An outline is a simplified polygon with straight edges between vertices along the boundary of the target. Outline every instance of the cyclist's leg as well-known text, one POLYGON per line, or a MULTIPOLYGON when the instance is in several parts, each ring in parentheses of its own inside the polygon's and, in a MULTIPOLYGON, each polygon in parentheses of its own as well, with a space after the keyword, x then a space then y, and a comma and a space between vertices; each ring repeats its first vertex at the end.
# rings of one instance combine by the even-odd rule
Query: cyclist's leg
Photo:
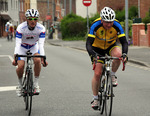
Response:
MULTIPOLYGON (((17 62, 18 64, 18 68, 16 70, 18 78, 21 79, 23 76, 24 71, 25 59, 24 57, 19 57, 17 62)), ((22 55, 26 55, 26 51, 28 50, 22 47, 21 46, 18 52, 18 54, 22 55)))
POLYGON ((13 38, 13 33, 11 31, 11 42, 13 38))
POLYGON ((9 32, 7 32, 7 39, 9 42, 9 32))
MULTIPOLYGON (((93 95, 94 97, 92 102, 91 103, 91 107, 96 110, 98 109, 98 95, 100 83, 100 78, 102 73, 102 69, 103 63, 105 61, 100 60, 96 61, 98 62, 96 65, 96 66, 94 70, 94 75, 92 79, 92 87, 93 95)), ((102 50, 98 48, 94 48, 94 51, 98 53, 103 56, 104 56, 104 54, 103 50, 102 50)))
MULTIPOLYGON (((39 94, 40 90, 38 83, 39 75, 40 77, 41 67, 41 58, 33 58, 34 62, 34 77, 35 75, 34 81, 35 95, 36 93, 39 94)), ((35 55, 39 55, 38 48, 38 47, 36 44, 31 50, 32 54, 35 55)))
MULTIPOLYGON (((93 95, 96 96, 98 95, 99 87, 100 78, 102 73, 102 68, 104 61, 105 60, 100 60, 96 61, 99 63, 97 63, 94 71, 94 75, 92 79, 92 85, 93 95)), ((105 54, 104 50, 94 47, 93 46, 94 51, 100 55, 103 56, 105 56, 105 54)))
MULTIPOLYGON (((112 67, 111 76, 112 74, 112 83, 114 87, 118 85, 117 78, 115 75, 115 74, 119 67, 121 62, 120 60, 113 60, 112 67)), ((112 49, 110 51, 111 56, 116 57, 121 57, 122 53, 121 54, 121 50, 119 46, 116 46, 112 47, 112 49)))
MULTIPOLYGON (((34 67, 35 77, 39 77, 41 69, 41 58, 34 58, 34 67)), ((39 55, 39 53, 35 53, 34 55, 39 55)))
MULTIPOLYGON (((34 94, 37 94, 37 96, 40 92, 41 91, 38 83, 39 78, 41 69, 41 59, 39 58, 34 58, 34 77, 35 75, 34 82, 34 87, 35 91, 34 89, 34 94)), ((37 53, 33 54, 36 55, 40 55, 37 53)))
MULTIPOLYGON (((119 46, 116 46, 112 47, 112 49, 110 51, 111 56, 116 57, 121 57, 122 56, 122 52, 120 47, 119 46)), ((121 61, 119 60, 113 60, 112 69, 113 72, 116 72, 118 69, 120 65, 121 61)))
MULTIPOLYGON (((18 67, 17 67, 16 71, 18 78, 18 84, 19 84, 16 91, 18 96, 21 96, 22 84, 22 79, 24 71, 25 62, 25 58, 23 57, 19 57, 17 63, 18 63, 18 67)), ((26 51, 28 50, 22 47, 20 47, 18 51, 18 54, 22 55, 26 55, 26 51)))
MULTIPOLYGON (((33 58, 34 64, 34 75, 35 77, 39 77, 40 76, 41 66, 41 58, 35 58, 37 57, 33 58)), ((33 55, 40 55, 38 48, 38 45, 37 44, 30 49, 30 50, 33 55)))
POLYGON ((17 96, 20 97, 22 94, 22 79, 24 70, 24 66, 25 62, 24 60, 19 60, 18 63, 18 69, 17 67, 16 71, 18 78, 18 85, 16 89, 17 96))
POLYGON ((99 81, 100 83, 100 77, 102 73, 102 68, 103 64, 101 63, 97 63, 94 71, 94 75, 92 79, 92 87, 93 95, 96 96, 98 95, 99 87, 99 83, 100 85, 99 81))
POLYGON ((18 78, 21 79, 23 75, 24 71, 24 69, 25 61, 23 60, 18 60, 18 68, 16 70, 18 78))
POLYGON ((102 72, 102 68, 103 64, 101 63, 97 63, 94 71, 94 75, 92 79, 92 87, 93 95, 93 99, 91 103, 91 107, 95 110, 97 110, 99 105, 98 99, 98 95, 100 83, 100 79, 102 72))

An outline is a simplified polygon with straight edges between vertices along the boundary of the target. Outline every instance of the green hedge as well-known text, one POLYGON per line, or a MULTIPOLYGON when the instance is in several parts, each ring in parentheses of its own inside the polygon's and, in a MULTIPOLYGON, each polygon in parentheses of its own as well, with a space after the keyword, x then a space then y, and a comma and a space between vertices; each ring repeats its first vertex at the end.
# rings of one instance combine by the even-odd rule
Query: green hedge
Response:
POLYGON ((70 14, 68 15, 61 20, 61 27, 62 37, 65 38, 77 36, 81 37, 79 36, 84 36, 86 33, 86 24, 85 22, 86 20, 80 16, 78 16, 74 14, 70 14))

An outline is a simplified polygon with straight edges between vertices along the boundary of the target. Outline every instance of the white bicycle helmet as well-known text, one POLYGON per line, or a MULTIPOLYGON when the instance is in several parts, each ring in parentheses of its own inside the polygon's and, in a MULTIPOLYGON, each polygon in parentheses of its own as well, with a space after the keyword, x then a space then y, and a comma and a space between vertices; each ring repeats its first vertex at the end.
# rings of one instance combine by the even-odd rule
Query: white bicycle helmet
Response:
POLYGON ((34 9, 28 9, 25 14, 26 18, 30 17, 34 17, 38 18, 39 17, 39 13, 38 10, 34 9))
POLYGON ((9 25, 11 23, 7 22, 6 24, 9 25))
POLYGON ((100 16, 102 19, 102 20, 110 22, 108 21, 114 21, 115 19, 115 13, 113 9, 112 11, 112 9, 108 7, 104 7, 101 11, 100 16))

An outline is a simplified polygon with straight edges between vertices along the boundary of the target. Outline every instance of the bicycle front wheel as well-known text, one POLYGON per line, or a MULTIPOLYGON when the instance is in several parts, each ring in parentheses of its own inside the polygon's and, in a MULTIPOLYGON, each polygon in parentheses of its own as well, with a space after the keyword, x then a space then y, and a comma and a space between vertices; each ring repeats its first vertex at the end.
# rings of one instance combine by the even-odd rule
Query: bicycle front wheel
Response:
POLYGON ((112 79, 110 73, 108 73, 107 76, 106 88, 105 95, 105 112, 106 116, 111 116, 112 111, 113 97, 113 92, 112 79))
POLYGON ((28 95, 27 93, 28 99, 29 102, 28 103, 29 108, 28 111, 28 116, 30 116, 32 108, 32 103, 33 89, 33 75, 32 71, 29 71, 28 76, 28 93, 27 91, 28 95))
POLYGON ((27 77, 26 79, 27 75, 25 75, 23 82, 23 96, 25 104, 25 110, 28 110, 28 106, 29 102, 28 97, 29 97, 27 93, 28 86, 27 77))
POLYGON ((99 108, 100 114, 103 114, 105 104, 104 93, 104 87, 105 81, 105 77, 106 76, 102 75, 100 81, 99 95, 99 108))

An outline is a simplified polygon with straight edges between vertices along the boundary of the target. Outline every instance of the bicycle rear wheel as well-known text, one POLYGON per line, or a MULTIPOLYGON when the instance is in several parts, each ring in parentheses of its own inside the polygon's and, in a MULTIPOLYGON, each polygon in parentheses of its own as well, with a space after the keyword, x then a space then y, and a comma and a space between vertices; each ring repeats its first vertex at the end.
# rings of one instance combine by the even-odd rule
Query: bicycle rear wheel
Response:
POLYGON ((112 110, 113 96, 113 92, 112 79, 110 73, 108 73, 107 76, 106 88, 105 95, 105 112, 106 116, 111 116, 112 110))

